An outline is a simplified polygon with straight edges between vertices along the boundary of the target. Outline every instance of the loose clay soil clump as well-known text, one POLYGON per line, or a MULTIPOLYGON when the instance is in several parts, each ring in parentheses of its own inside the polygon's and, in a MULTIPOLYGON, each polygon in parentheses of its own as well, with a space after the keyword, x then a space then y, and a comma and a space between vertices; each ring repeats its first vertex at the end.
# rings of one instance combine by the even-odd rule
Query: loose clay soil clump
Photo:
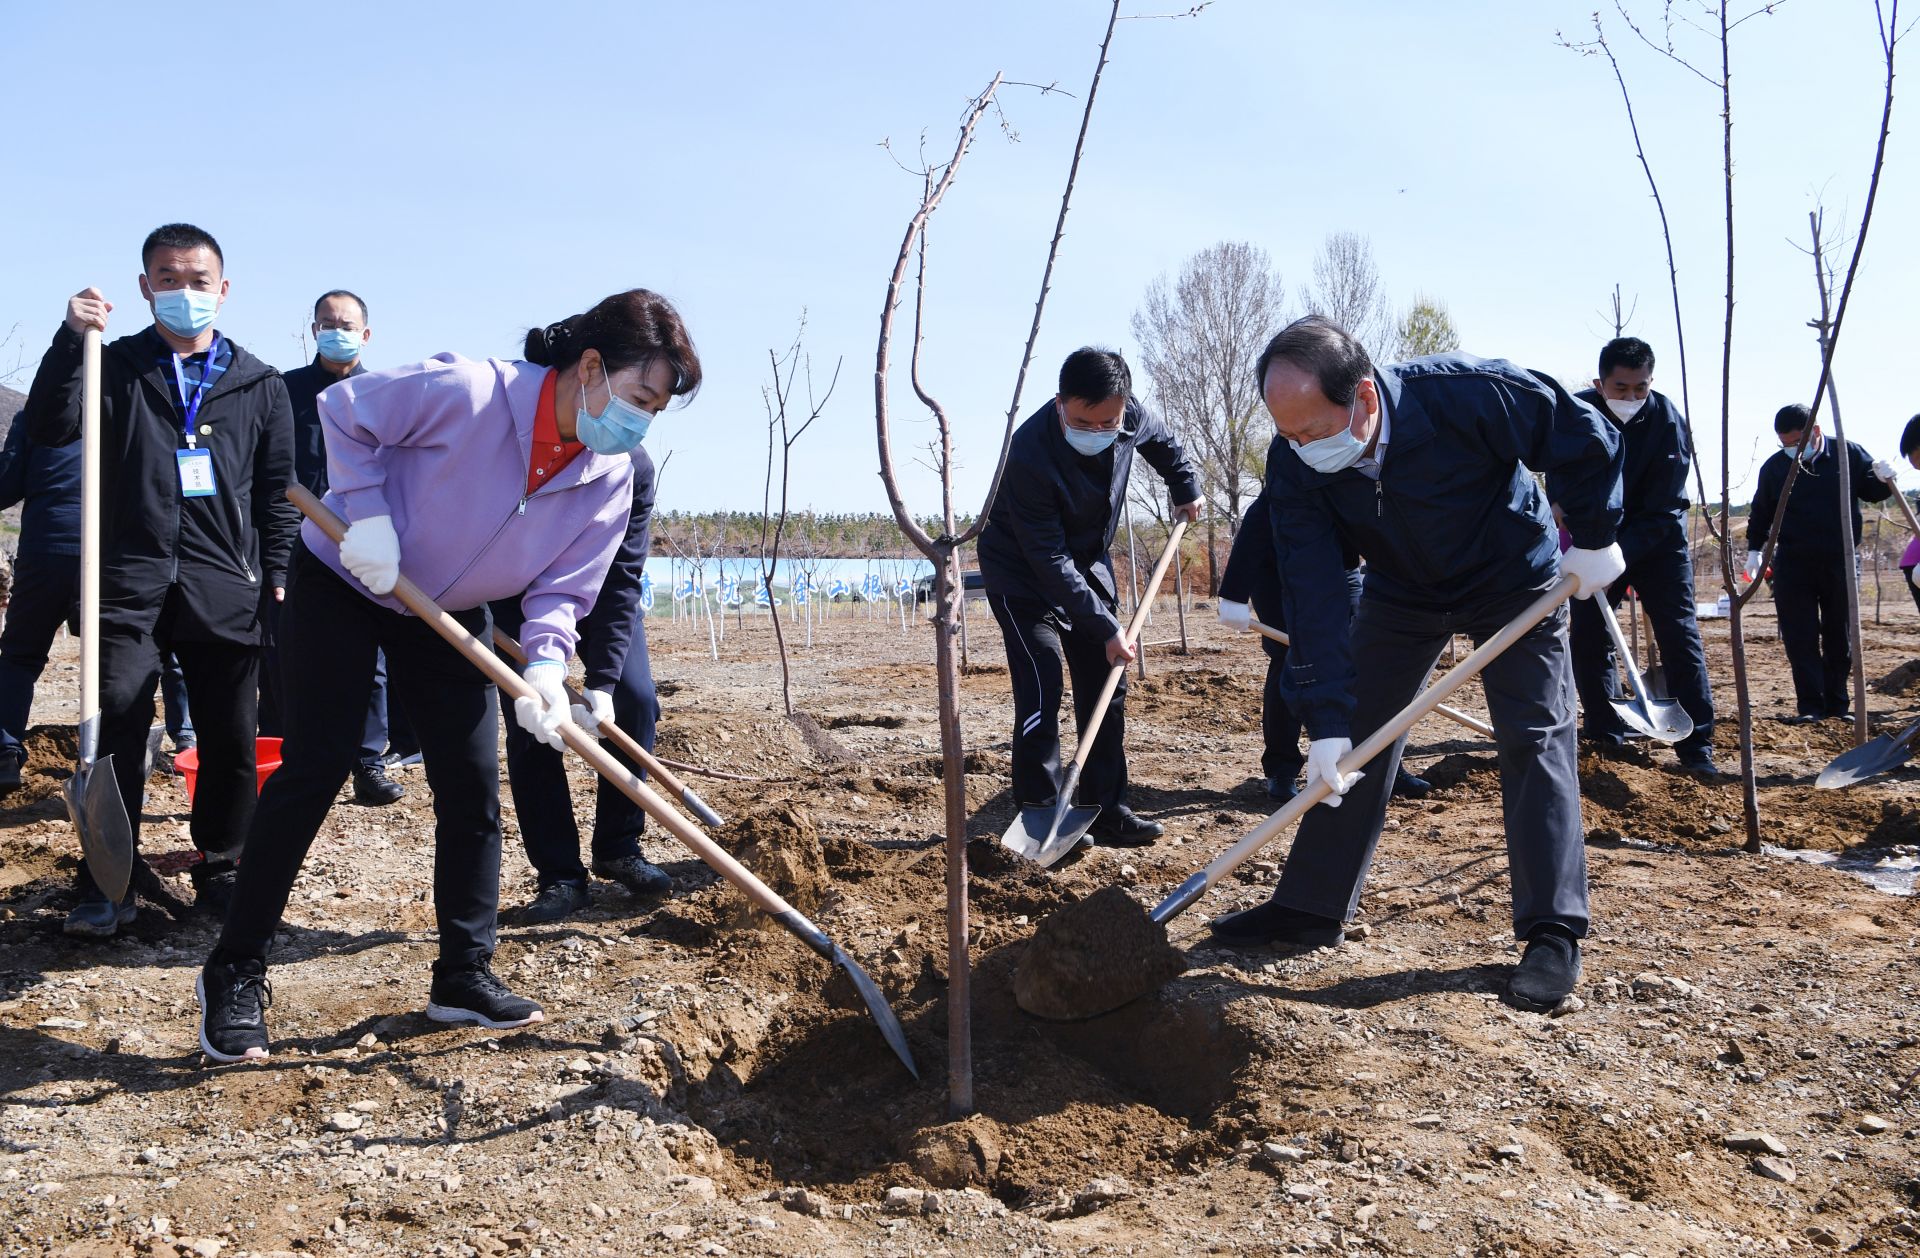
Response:
POLYGON ((1061 1021, 1080 1020, 1113 1011, 1154 990, 1186 969, 1184 958, 1170 943, 1164 925, 1152 921, 1147 912, 1120 887, 1107 887, 1041 922, 1018 965, 1014 992, 1021 1008, 1036 1016, 1061 1021))

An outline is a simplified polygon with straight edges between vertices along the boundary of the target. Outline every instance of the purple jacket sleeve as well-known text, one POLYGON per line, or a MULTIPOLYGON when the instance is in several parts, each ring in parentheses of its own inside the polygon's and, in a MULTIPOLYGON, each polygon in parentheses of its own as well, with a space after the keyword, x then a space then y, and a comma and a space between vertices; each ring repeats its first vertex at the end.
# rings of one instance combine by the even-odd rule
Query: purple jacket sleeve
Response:
POLYGON ((499 379, 489 366, 442 353, 427 361, 428 369, 395 374, 381 372, 352 376, 326 389, 316 401, 326 445, 329 490, 349 522, 392 514, 385 495, 386 470, 378 452, 385 446, 438 446, 457 440, 462 427, 494 401, 499 379))
POLYGON ((630 518, 633 477, 629 466, 603 480, 607 497, 588 527, 582 530, 528 588, 520 601, 525 618, 519 641, 529 664, 539 659, 565 664, 578 642, 578 621, 592 611, 617 550, 626 534, 630 518))

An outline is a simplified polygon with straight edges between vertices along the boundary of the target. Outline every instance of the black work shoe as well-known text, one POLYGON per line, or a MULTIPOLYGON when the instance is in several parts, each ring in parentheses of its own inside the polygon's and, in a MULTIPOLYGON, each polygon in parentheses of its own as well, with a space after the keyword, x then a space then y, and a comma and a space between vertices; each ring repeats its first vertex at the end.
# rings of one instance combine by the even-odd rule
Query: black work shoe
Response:
POLYGON ((1421 799, 1431 791, 1431 785, 1429 781, 1410 772, 1403 767, 1398 767, 1390 798, 1421 799))
POLYGON ((406 793, 404 788, 389 777, 384 765, 378 762, 356 766, 352 773, 354 799, 357 804, 376 807, 390 805, 402 799, 406 793))
POLYGON ((1678 759, 1679 767, 1682 772, 1707 782, 1717 782, 1723 780, 1724 775, 1715 762, 1710 748, 1698 748, 1679 754, 1678 759))
POLYGON ((1562 928, 1547 926, 1535 930, 1509 983, 1508 992, 1515 1004, 1536 1011, 1551 1011, 1574 990, 1581 976, 1580 943, 1562 928))
POLYGON ((196 996, 200 1006, 199 1043, 204 1054, 215 1063, 231 1063, 248 1060, 264 1060, 268 1055, 268 1033, 263 1014, 272 1001, 271 985, 266 978, 264 960, 246 959, 231 963, 209 960, 196 979, 196 996))
POLYGON ((1801 712, 1790 716, 1781 716, 1774 718, 1780 723, 1790 725, 1802 725, 1815 723, 1822 719, 1822 714, 1801 712))
POLYGON ((66 935, 84 938, 109 938, 115 935, 121 927, 131 923, 137 915, 134 892, 129 889, 123 900, 116 904, 90 883, 63 923, 62 930, 66 935))
POLYGON ((596 862, 591 867, 592 873, 604 879, 618 883, 634 896, 661 895, 672 888, 672 877, 663 870, 649 863, 636 854, 596 862))
POLYGON ((519 912, 518 919, 527 924, 542 924, 562 920, 589 906, 591 901, 585 881, 561 880, 542 887, 534 899, 519 912))
POLYGON ((202 876, 196 870, 192 879, 196 890, 195 908, 216 921, 224 922, 228 914, 237 881, 237 872, 230 870, 202 876))
POLYGON ((448 972, 435 972, 425 1013, 430 1020, 445 1023, 473 1023, 492 1029, 511 1029, 544 1020, 543 1010, 536 1002, 514 995, 485 964, 470 969, 448 972))
POLYGON ((20 788, 22 784, 22 771, 24 763, 24 755, 10 748, 0 750, 0 794, 10 793, 20 788))
POLYGON ((1288 802, 1299 792, 1295 778, 1282 779, 1275 777, 1265 777, 1264 788, 1268 799, 1281 804, 1288 802))
POLYGON ((1164 834, 1164 827, 1159 823, 1140 817, 1125 805, 1116 805, 1102 811, 1089 828, 1088 835, 1099 844, 1105 846, 1140 846, 1150 843, 1164 834))
POLYGON ((1301 951, 1338 946, 1344 940, 1344 923, 1338 920, 1308 913, 1269 901, 1252 908, 1214 918, 1209 926, 1214 943, 1231 947, 1251 947, 1273 945, 1301 951))

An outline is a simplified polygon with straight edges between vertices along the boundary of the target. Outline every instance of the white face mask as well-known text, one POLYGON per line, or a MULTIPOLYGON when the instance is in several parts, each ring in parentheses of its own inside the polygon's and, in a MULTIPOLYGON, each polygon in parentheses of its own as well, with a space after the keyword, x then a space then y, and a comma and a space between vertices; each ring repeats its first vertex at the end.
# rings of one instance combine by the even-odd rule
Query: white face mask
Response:
POLYGON ((1608 409, 1618 421, 1624 423, 1629 421, 1643 409, 1646 404, 1646 399, 1619 399, 1609 398, 1604 400, 1608 409))
POLYGON ((1357 396, 1348 411, 1346 427, 1326 437, 1303 443, 1289 440, 1289 445, 1307 466, 1322 474, 1330 474, 1351 467, 1365 454, 1366 443, 1352 434, 1351 426, 1357 401, 1357 396))

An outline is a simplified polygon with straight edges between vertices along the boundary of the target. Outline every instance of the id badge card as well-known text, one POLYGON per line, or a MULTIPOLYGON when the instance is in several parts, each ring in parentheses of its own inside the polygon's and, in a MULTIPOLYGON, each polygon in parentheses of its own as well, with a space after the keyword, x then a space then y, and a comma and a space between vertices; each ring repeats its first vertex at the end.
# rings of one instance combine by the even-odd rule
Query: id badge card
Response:
POLYGON ((213 496, 216 492, 214 465, 211 452, 203 449, 176 450, 178 470, 183 497, 191 498, 213 496))

